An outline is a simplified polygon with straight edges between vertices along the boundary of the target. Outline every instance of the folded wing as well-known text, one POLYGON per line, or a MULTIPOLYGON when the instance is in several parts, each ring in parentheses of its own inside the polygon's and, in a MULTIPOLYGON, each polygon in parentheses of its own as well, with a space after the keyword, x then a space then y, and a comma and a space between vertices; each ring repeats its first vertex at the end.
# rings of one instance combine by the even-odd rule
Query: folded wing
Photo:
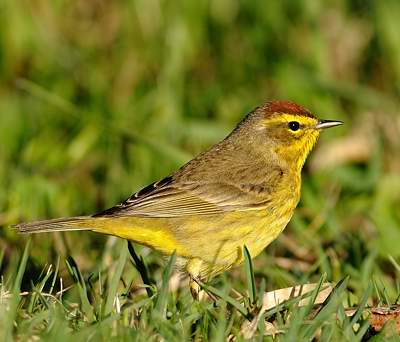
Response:
POLYGON ((270 173, 270 178, 256 184, 252 184, 247 182, 238 183, 224 182, 216 180, 213 181, 193 182, 189 180, 183 181, 177 181, 172 177, 168 177, 158 182, 153 183, 134 194, 124 202, 120 204, 95 215, 95 217, 114 216, 114 217, 127 216, 158 217, 176 217, 196 215, 216 215, 231 211, 241 211, 262 209, 266 207, 271 200, 271 194, 273 190, 270 185, 275 183, 271 181, 271 177, 279 177, 279 172, 270 173))

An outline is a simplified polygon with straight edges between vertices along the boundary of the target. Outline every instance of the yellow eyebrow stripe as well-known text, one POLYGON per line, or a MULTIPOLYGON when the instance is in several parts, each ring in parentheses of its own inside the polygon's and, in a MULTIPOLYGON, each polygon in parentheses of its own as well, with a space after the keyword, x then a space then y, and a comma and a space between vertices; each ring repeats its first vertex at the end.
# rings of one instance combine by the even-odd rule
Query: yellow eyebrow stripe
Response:
POLYGON ((264 120, 269 125, 277 124, 285 122, 296 121, 305 126, 310 126, 315 125, 318 121, 316 118, 306 117, 305 116, 289 114, 284 113, 279 115, 276 115, 264 120))

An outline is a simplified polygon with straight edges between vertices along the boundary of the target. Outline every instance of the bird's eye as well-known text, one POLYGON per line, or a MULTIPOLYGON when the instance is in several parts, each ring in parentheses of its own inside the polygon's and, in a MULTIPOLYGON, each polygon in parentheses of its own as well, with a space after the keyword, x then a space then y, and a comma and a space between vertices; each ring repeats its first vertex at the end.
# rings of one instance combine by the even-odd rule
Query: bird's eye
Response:
POLYGON ((297 131, 300 127, 300 126, 299 122, 295 121, 290 121, 288 124, 289 129, 293 131, 297 131))

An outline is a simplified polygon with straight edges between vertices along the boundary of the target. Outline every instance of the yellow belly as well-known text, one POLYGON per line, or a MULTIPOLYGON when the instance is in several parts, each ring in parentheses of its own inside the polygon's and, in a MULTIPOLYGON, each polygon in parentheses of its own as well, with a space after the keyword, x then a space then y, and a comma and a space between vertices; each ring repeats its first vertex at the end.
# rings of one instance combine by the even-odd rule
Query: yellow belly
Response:
POLYGON ((199 259, 203 262, 199 272, 202 278, 213 276, 243 262, 243 247, 246 246, 253 258, 265 249, 282 231, 290 220, 291 214, 272 220, 264 212, 238 213, 230 214, 219 220, 215 219, 208 222, 197 222, 194 220, 191 224, 185 225, 185 232, 177 238, 183 243, 190 252, 187 259, 199 259))
POLYGON ((243 246, 246 245, 252 257, 256 256, 281 233, 290 219, 295 206, 291 205, 272 212, 264 211, 252 211, 232 212, 220 215, 173 218, 152 218, 134 217, 112 218, 94 218, 92 225, 94 231, 118 236, 147 246, 166 254, 172 254, 174 250, 183 262, 183 266, 191 273, 188 265, 192 260, 201 261, 201 266, 196 262, 197 271, 202 278, 213 276, 243 261, 243 246))

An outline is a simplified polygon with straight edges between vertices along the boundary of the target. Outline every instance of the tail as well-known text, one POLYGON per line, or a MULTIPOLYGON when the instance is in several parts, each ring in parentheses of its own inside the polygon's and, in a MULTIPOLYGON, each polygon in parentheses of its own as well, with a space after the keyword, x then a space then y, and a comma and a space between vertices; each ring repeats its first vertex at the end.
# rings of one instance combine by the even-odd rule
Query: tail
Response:
POLYGON ((175 238, 168 225, 168 221, 163 220, 129 216, 123 217, 103 217, 82 216, 78 217, 61 218, 17 224, 12 227, 22 233, 28 234, 48 232, 85 230, 114 236, 133 241, 157 250, 166 254, 171 254, 175 251, 181 255, 186 255, 188 252, 175 238))
POLYGON ((87 224, 94 219, 86 215, 80 217, 60 218, 48 220, 38 221, 27 223, 23 223, 11 226, 16 229, 21 233, 27 233, 25 234, 48 232, 62 231, 85 230, 91 230, 94 228, 87 224))

